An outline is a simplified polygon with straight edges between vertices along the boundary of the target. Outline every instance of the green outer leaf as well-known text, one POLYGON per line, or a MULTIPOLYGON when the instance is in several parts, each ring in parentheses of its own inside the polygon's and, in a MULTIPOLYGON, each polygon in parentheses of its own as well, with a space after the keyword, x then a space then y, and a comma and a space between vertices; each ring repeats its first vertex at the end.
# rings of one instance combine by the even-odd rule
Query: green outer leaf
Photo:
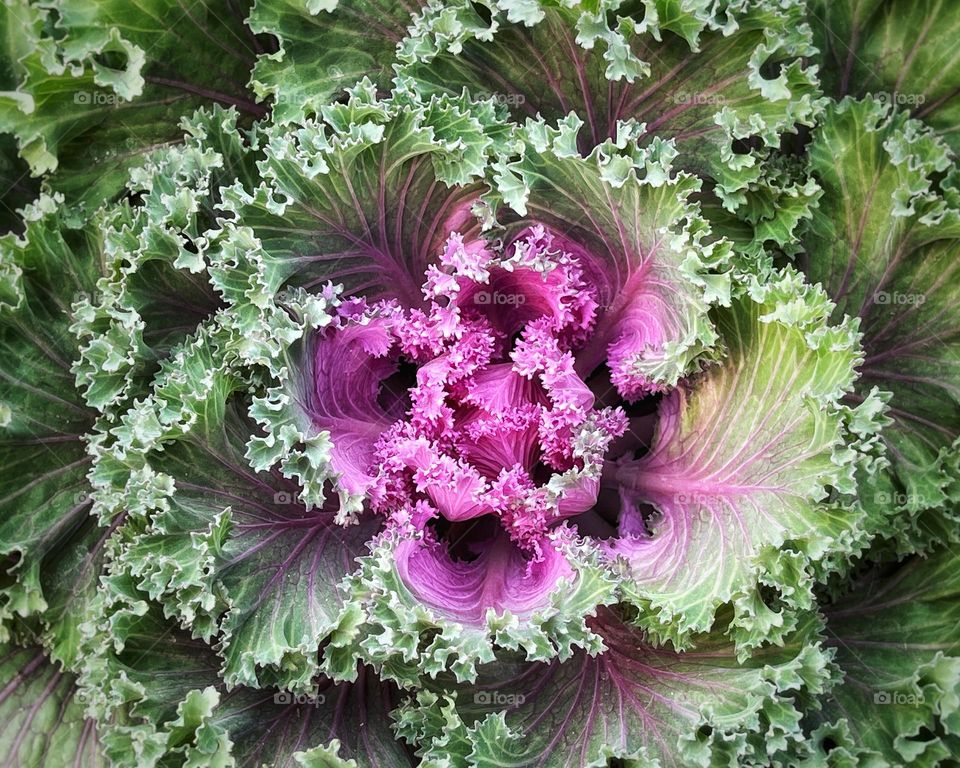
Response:
POLYGON ((93 721, 85 718, 83 710, 83 695, 78 693, 74 676, 60 670, 40 648, 1 644, 0 649, 0 677, 4 684, 0 696, 0 757, 7 768, 40 768, 72 765, 76 768, 100 768, 108 763, 100 756, 96 726, 93 721))
POLYGON ((484 125, 458 103, 443 99, 428 106, 378 101, 369 81, 352 90, 348 104, 324 107, 322 123, 308 121, 301 127, 271 131, 265 146, 267 158, 259 167, 266 181, 250 193, 235 186, 225 190, 224 208, 236 222, 240 239, 256 238, 263 251, 244 258, 240 248, 223 250, 221 259, 214 258, 213 281, 244 320, 247 302, 260 306, 287 281, 314 288, 326 280, 344 283, 348 293, 363 290, 370 298, 396 296, 413 305, 420 304, 423 273, 429 260, 436 256, 449 233, 460 229, 466 237, 479 227, 470 210, 481 192, 479 185, 458 187, 482 176, 493 140, 484 133, 484 125), (249 273, 249 285, 239 282, 249 273))
POLYGON ((25 71, 21 63, 22 59, 28 55, 38 40, 42 30, 44 18, 43 12, 33 6, 26 0, 6 0, 0 6, 0 30, 2 30, 2 49, 0 49, 0 88, 5 99, 9 98, 15 101, 19 98, 10 92, 15 91, 21 78, 25 71))
POLYGON ((222 705, 214 714, 214 723, 228 731, 234 743, 234 753, 240 765, 266 765, 278 768, 395 768, 410 768, 416 763, 403 744, 397 741, 392 730, 391 712, 398 704, 398 692, 391 684, 382 682, 366 667, 354 683, 333 684, 324 680, 311 692, 298 698, 271 690, 240 689, 223 697, 222 705))
MULTIPOLYGON (((224 659, 223 676, 228 684, 277 684, 302 690, 316 674, 318 646, 337 625, 343 603, 337 588, 377 525, 339 528, 332 510, 313 510, 312 501, 294 502, 299 489, 277 473, 258 475, 248 465, 242 451, 256 428, 246 415, 242 392, 257 382, 237 372, 238 351, 246 341, 221 324, 226 319, 221 311, 163 360, 150 395, 134 404, 111 431, 111 440, 95 446, 97 460, 93 478, 101 514, 127 513, 130 519, 118 530, 123 543, 116 568, 133 576, 135 583, 200 638, 217 638, 224 659)), ((287 316, 288 330, 293 340, 325 314, 320 299, 302 294, 299 325, 287 316)))
POLYGON ((691 633, 709 630, 719 605, 734 600, 737 618, 731 630, 746 650, 764 640, 776 641, 795 626, 791 611, 771 609, 760 597, 761 584, 778 590, 784 604, 777 608, 810 609, 812 601, 807 563, 831 551, 847 551, 851 528, 857 524, 857 512, 824 504, 828 486, 848 494, 854 491, 855 452, 848 446, 839 398, 851 388, 860 354, 855 322, 832 327, 825 322, 833 307, 820 290, 804 284, 801 275, 787 271, 775 283, 753 285, 750 294, 713 314, 728 354, 723 362, 694 378, 661 403, 658 434, 645 457, 619 465, 616 477, 631 505, 650 504, 659 512, 648 524, 649 534, 623 538, 611 546, 611 554, 624 556, 630 574, 623 587, 625 599, 640 608, 639 625, 656 637, 682 647, 691 633), (789 540, 796 553, 778 551, 789 540))
POLYGON ((344 760, 338 756, 340 749, 339 740, 334 739, 327 747, 316 747, 306 751, 295 753, 294 758, 298 765, 308 768, 359 768, 355 760, 344 760))
POLYGON ((676 143, 678 167, 701 175, 718 199, 751 231, 744 246, 754 256, 765 241, 792 244, 797 217, 807 217, 816 193, 805 178, 783 178, 780 140, 801 125, 811 126, 822 107, 815 70, 803 60, 814 53, 802 2, 747 2, 709 8, 707 4, 647 0, 642 3, 557 4, 532 1, 533 16, 508 20, 515 5, 491 0, 492 18, 487 24, 478 14, 479 3, 463 1, 431 5, 401 47, 398 84, 422 94, 468 92, 489 99, 518 120, 540 116, 552 124, 574 111, 585 124, 576 141, 582 155, 607 140, 629 132, 642 146, 665 140, 676 143), (762 146, 742 151, 748 139, 762 146))
POLYGON ((465 686, 445 677, 398 712, 398 734, 421 747, 425 767, 481 768, 535 766, 546 768, 601 768, 612 758, 622 758, 630 765, 667 767, 766 764, 768 755, 804 740, 798 708, 830 683, 829 656, 811 636, 816 624, 806 624, 799 644, 803 650, 772 650, 744 664, 738 664, 734 647, 718 633, 698 638, 697 650, 680 653, 651 647, 644 636, 605 609, 590 625, 603 637, 608 650, 594 659, 580 652, 567 663, 533 664, 509 657, 481 667, 477 682, 465 686))
POLYGON ((412 21, 412 13, 425 4, 425 0, 400 3, 380 0, 256 0, 248 23, 255 32, 275 35, 281 44, 279 52, 260 55, 253 71, 251 85, 259 99, 269 98, 273 101, 272 117, 277 124, 284 125, 315 114, 360 80, 368 78, 382 89, 388 86, 396 47, 412 21))
POLYGON ((958 650, 958 628, 960 624, 960 558, 954 550, 941 549, 928 558, 914 557, 898 565, 880 567, 851 584, 848 596, 826 609, 827 644, 836 648, 836 659, 846 678, 826 699, 818 721, 845 720, 856 744, 883 757, 886 765, 922 768, 953 764, 960 751, 960 654, 958 650))
MULTIPOLYGON (((82 612, 79 604, 72 605, 75 615, 63 614, 64 587, 75 596, 95 584, 98 568, 98 534, 90 517, 91 503, 90 486, 85 477, 92 463, 83 438, 94 426, 95 414, 84 405, 73 385, 70 365, 79 353, 69 329, 72 302, 91 289, 99 274, 99 243, 93 228, 77 232, 66 228, 60 198, 43 197, 26 211, 27 229, 22 239, 9 234, 0 241, 0 272, 8 305, 0 304, 0 408, 4 413, 0 434, 0 551, 11 558, 6 564, 7 572, 15 581, 5 584, 0 602, 0 614, 5 622, 15 614, 22 618, 51 609, 69 622, 77 622, 82 612), (61 579, 67 572, 78 581, 66 585, 61 579), (51 578, 56 585, 51 595, 51 578)), ((75 630, 65 625, 57 628, 51 642, 60 661, 71 662, 75 647, 69 636, 75 630)), ((6 638, 6 625, 0 631, 6 638)))
MULTIPOLYGON (((639 76, 649 76, 650 64, 640 60, 631 48, 633 32, 648 32, 659 40, 657 9, 650 2, 644 5, 648 23, 636 26, 631 18, 614 27, 603 16, 614 13, 621 3, 616 0, 602 0, 596 4, 525 2, 493 0, 473 4, 456 1, 430 4, 417 19, 398 49, 400 77, 413 77, 422 91, 471 89, 489 94, 489 86, 504 86, 498 100, 532 116, 549 110, 557 99, 590 97, 581 88, 611 79, 632 82, 639 76), (539 96, 528 105, 527 94, 539 96), (572 82, 578 74, 583 80, 572 82)), ((706 23, 706 14, 683 10, 684 21, 701 32, 706 23)))
POLYGON ((334 767, 341 768, 332 756, 338 754, 348 767, 354 759, 358 768, 412 765, 409 755, 390 735, 388 711, 396 705, 396 690, 364 671, 358 684, 333 684, 321 679, 311 691, 294 694, 269 688, 259 690, 241 686, 227 692, 218 671, 220 661, 208 645, 187 635, 162 616, 159 606, 147 602, 147 595, 137 589, 128 576, 114 574, 105 581, 97 611, 85 626, 85 666, 82 681, 90 708, 97 714, 107 754, 117 765, 158 766, 219 766, 230 765, 296 768, 321 755, 329 756, 334 767))
POLYGON ((344 528, 336 524, 334 510, 308 509, 296 500, 298 487, 275 473, 258 475, 250 470, 242 453, 254 425, 235 400, 226 404, 207 402, 206 415, 183 439, 163 445, 163 451, 148 457, 151 468, 169 478, 174 489, 151 518, 124 527, 125 544, 120 561, 152 599, 159 599, 197 636, 209 639, 216 633, 224 662, 222 673, 228 685, 274 685, 301 690, 309 687, 317 671, 318 647, 337 626, 345 601, 337 586, 354 567, 354 561, 379 526, 377 519, 344 528))
POLYGON ((131 3, 124 0, 104 0, 91 4, 83 0, 49 0, 41 5, 55 12, 21 61, 16 95, 21 109, 7 109, 0 121, 0 129, 16 134, 22 155, 35 175, 53 172, 48 181, 51 187, 94 208, 121 192, 131 169, 141 162, 143 154, 182 137, 178 119, 211 102, 237 106, 258 118, 266 111, 252 102, 245 86, 261 45, 243 23, 243 6, 200 0, 186 7, 174 0, 156 0, 150 3, 131 3))
POLYGON ((931 125, 955 151, 960 151, 960 60, 954 44, 960 31, 960 23, 952 3, 939 0, 814 0, 810 5, 808 14, 820 53, 821 71, 826 91, 837 98, 873 94, 931 125))
POLYGON ((191 748, 205 723, 204 710, 208 713, 217 691, 212 687, 218 682, 216 657, 202 642, 193 640, 164 620, 158 608, 149 606, 143 593, 139 592, 129 578, 121 575, 105 576, 89 619, 83 626, 83 662, 81 686, 88 703, 88 710, 98 721, 105 754, 113 764, 155 767, 167 751, 183 752, 191 748), (191 728, 182 716, 173 736, 173 726, 181 714, 191 718, 191 728))
POLYGON ((147 158, 143 167, 135 170, 127 187, 138 200, 134 207, 123 201, 104 216, 107 275, 98 282, 98 296, 81 304, 73 330, 82 341, 81 358, 75 368, 79 386, 84 389, 87 403, 101 410, 109 410, 130 397, 144 394, 150 378, 156 373, 158 362, 222 304, 205 274, 208 230, 215 227, 220 185, 236 183, 252 184, 257 156, 247 144, 256 142, 256 136, 237 129, 237 112, 215 106, 208 111, 201 110, 181 123, 186 134, 184 145, 159 150, 147 158))
MULTIPOLYGON (((860 318, 866 357, 853 403, 874 386, 892 392, 889 415, 894 423, 883 432, 891 462, 892 488, 881 483, 863 500, 868 504, 907 514, 945 504, 957 479, 957 441, 960 436, 960 325, 954 310, 960 297, 956 252, 960 242, 960 195, 953 173, 940 182, 938 192, 932 180, 954 162, 945 147, 924 127, 876 100, 846 100, 829 110, 810 147, 812 166, 825 192, 805 240, 808 257, 804 268, 812 281, 821 282, 837 304, 837 312, 860 318)), ((911 539, 928 538, 922 531, 911 539)))
MULTIPOLYGON (((108 558, 113 530, 124 519, 122 514, 110 527, 101 527, 95 517, 88 517, 69 538, 64 539, 43 561, 40 581, 46 606, 39 625, 39 637, 53 659, 68 669, 76 669, 80 663, 81 626, 93 608, 96 589, 108 558)), ((18 621, 14 626, 17 631, 24 625, 18 621)))
POLYGON ((494 10, 491 22, 484 24, 474 5, 457 2, 430 7, 401 46, 400 78, 410 77, 420 93, 459 92, 462 87, 513 108, 513 114, 555 121, 575 110, 589 127, 578 139, 583 154, 616 134, 618 121, 636 120, 645 124, 644 136, 678 137, 687 161, 718 172, 725 163, 730 166, 716 177, 720 180, 737 169, 730 147, 731 139, 759 135, 774 146, 778 132, 792 130, 795 122, 810 124, 818 108, 816 75, 799 60, 813 53, 810 29, 804 22, 802 2, 747 2, 725 9, 722 17, 694 4, 667 10, 668 2, 643 2, 642 13, 632 14, 618 2, 600 2, 598 8, 579 4, 536 3, 539 18, 531 23, 509 22, 504 3, 483 3, 494 10), (761 66, 774 61, 781 67, 774 78, 761 73, 761 66), (616 26, 609 26, 602 13, 624 12, 616 26), (688 26, 688 34, 679 34, 680 25, 688 26))

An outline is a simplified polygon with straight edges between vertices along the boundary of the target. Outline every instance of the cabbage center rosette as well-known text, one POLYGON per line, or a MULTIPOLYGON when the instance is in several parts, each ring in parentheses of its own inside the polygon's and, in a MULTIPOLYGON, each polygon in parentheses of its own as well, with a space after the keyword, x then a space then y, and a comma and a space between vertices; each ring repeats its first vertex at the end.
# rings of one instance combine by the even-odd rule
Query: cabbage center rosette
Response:
POLYGON ((340 485, 351 494, 365 494, 373 511, 387 518, 387 536, 399 536, 394 552, 397 571, 406 589, 441 616, 472 628, 486 625, 488 612, 526 618, 545 607, 561 579, 574 583, 578 577, 566 554, 574 533, 563 522, 595 507, 604 457, 610 442, 625 432, 628 420, 621 409, 595 408, 595 396, 574 369, 574 354, 589 336, 596 319, 596 294, 584 281, 576 259, 542 226, 522 232, 499 253, 484 241, 469 242, 452 233, 438 262, 426 270, 423 307, 405 308, 392 299, 371 303, 361 298, 343 301, 332 324, 315 332, 301 377, 301 407, 316 429, 328 431, 333 445, 331 463, 340 485), (402 378, 414 366, 415 382, 407 389, 402 378), (330 407, 332 403, 349 403, 352 413, 330 407))

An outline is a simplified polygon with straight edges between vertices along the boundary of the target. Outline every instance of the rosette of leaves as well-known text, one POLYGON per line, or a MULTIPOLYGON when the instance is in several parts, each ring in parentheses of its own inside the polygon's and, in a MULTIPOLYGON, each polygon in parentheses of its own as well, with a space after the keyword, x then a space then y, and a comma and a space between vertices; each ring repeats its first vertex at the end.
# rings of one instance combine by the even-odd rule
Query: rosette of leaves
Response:
POLYGON ((885 68, 890 50, 901 50, 900 8, 830 9, 793 2, 301 2, 127 4, 5 0, 3 67, 4 236, 0 241, 0 670, 0 754, 10 766, 456 766, 948 766, 958 755, 957 593, 958 337, 953 326, 958 204, 945 61, 925 112, 886 98, 939 56, 942 7, 917 7, 931 50, 908 54, 897 77, 885 68), (837 45, 860 51, 844 71, 837 45), (856 73, 873 58, 877 84, 856 73))

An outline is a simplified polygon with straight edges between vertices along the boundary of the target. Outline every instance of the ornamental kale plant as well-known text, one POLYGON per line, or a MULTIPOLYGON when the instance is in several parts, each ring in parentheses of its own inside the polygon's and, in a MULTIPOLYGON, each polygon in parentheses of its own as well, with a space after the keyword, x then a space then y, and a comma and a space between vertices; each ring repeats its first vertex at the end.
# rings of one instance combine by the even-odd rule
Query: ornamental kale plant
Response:
POLYGON ((2 0, 0 17, 0 559, 0 765, 26 767, 536 768, 957 766, 960 755, 960 152, 960 8, 949 2, 885 0, 2 0))

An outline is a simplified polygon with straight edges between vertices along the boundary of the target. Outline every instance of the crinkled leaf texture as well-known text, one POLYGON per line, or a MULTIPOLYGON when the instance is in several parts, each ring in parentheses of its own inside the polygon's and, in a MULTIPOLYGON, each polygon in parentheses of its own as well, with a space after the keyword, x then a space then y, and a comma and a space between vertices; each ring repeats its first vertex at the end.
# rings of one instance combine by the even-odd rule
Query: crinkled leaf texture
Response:
MULTIPOLYGON (((960 752, 960 656, 957 652, 957 629, 960 617, 958 557, 954 551, 942 548, 928 557, 913 557, 901 563, 880 565, 851 584, 848 595, 826 609, 826 644, 836 648, 836 661, 844 671, 844 682, 833 689, 815 720, 829 724, 840 721, 850 730, 846 738, 881 764, 895 766, 949 766, 960 752)), ((820 729, 825 738, 832 733, 830 726, 820 729)))
POLYGON ((413 766, 411 757, 390 731, 389 711, 397 704, 396 689, 363 670, 355 683, 334 684, 318 677, 310 688, 294 693, 273 688, 226 687, 219 672, 219 660, 206 643, 192 638, 163 617, 160 609, 124 575, 114 575, 105 580, 95 615, 86 626, 86 651, 82 678, 89 707, 97 716, 107 757, 115 764, 157 767, 169 764, 199 766, 243 765, 301 768, 305 765, 368 768, 413 766))
POLYGON ((18 35, 25 42, 23 54, 12 65, 14 76, 0 121, 0 130, 15 134, 21 154, 36 176, 47 172, 49 184, 72 200, 82 201, 92 210, 122 192, 130 172, 156 147, 182 139, 180 119, 204 105, 235 106, 252 116, 262 116, 267 110, 254 102, 246 87, 252 67, 266 40, 257 39, 243 21, 250 3, 195 2, 189 9, 172 0, 137 3, 108 0, 91 4, 81 0, 59 0, 39 6, 19 0, 5 4, 11 36, 18 35))
POLYGON ((210 228, 215 227, 220 187, 225 184, 252 185, 257 154, 249 147, 257 138, 237 128, 237 112, 216 106, 208 111, 201 110, 183 121, 184 144, 153 152, 131 176, 127 191, 140 199, 134 206, 127 199, 110 209, 102 220, 105 275, 98 283, 96 294, 81 302, 72 329, 81 341, 81 358, 74 367, 88 403, 102 411, 115 411, 118 404, 145 394, 160 362, 200 324, 223 306, 206 273, 205 253, 210 246, 210 228))
POLYGON ((380 87, 389 86, 395 52, 415 15, 426 2, 419 0, 401 3, 379 0, 256 0, 249 20, 250 28, 256 32, 275 35, 279 42, 279 51, 259 55, 252 75, 251 86, 261 99, 269 97, 273 102, 272 115, 277 124, 286 124, 316 113, 343 94, 345 89, 366 77, 380 87))
POLYGON ((620 462, 608 482, 618 488, 622 502, 619 537, 609 544, 610 554, 626 562, 630 575, 623 585, 623 595, 641 609, 638 622, 653 635, 682 645, 690 632, 709 629, 719 604, 735 601, 738 617, 732 628, 748 646, 783 633, 785 616, 760 598, 761 585, 774 588, 788 604, 810 607, 807 561, 847 545, 841 534, 855 524, 855 513, 825 504, 829 487, 847 493, 853 489, 853 464, 839 398, 851 387, 860 351, 854 325, 829 326, 825 321, 832 307, 820 290, 804 284, 798 274, 789 272, 714 314, 727 357, 664 398, 660 405, 656 437, 649 452, 640 459, 620 462))
POLYGON ((577 4, 527 3, 531 15, 520 18, 510 2, 487 2, 493 17, 485 24, 477 3, 457 2, 427 8, 401 46, 400 77, 422 93, 458 92, 463 88, 511 108, 513 115, 559 120, 573 110, 588 126, 577 140, 583 154, 618 133, 618 124, 636 120, 637 135, 646 143, 657 137, 676 140, 685 168, 701 170, 731 192, 756 179, 761 169, 751 160, 737 159, 732 152, 731 141, 757 135, 774 144, 780 132, 794 130, 794 123, 810 123, 817 110, 817 80, 799 58, 813 52, 801 3, 752 3, 729 7, 717 14, 691 4, 668 9, 659 3, 645 3, 641 14, 615 2, 602 2, 593 7, 577 4), (772 60, 780 66, 775 78, 760 69, 772 60))
POLYGON ((811 164, 825 192, 807 235, 805 269, 811 280, 822 284, 837 304, 837 312, 860 318, 865 357, 856 391, 848 396, 850 403, 860 402, 874 386, 892 393, 888 415, 893 423, 883 431, 892 477, 862 494, 862 502, 894 516, 893 525, 915 542, 955 533, 925 530, 931 523, 922 519, 910 526, 910 514, 951 504, 958 475, 955 456, 960 429, 960 359, 957 352, 960 328, 955 306, 960 297, 957 252, 960 245, 960 204, 952 155, 930 130, 876 98, 845 100, 828 111, 811 144, 811 164))
POLYGON ((85 597, 94 589, 103 554, 104 534, 91 516, 92 494, 86 477, 94 462, 84 443, 94 427, 97 414, 86 405, 75 386, 70 364, 78 357, 77 343, 70 331, 74 303, 89 295, 99 274, 99 239, 95 228, 71 229, 61 211, 62 197, 42 197, 27 210, 24 236, 6 235, 0 242, 0 368, 0 542, 10 580, 0 592, 0 635, 7 636, 10 622, 41 616, 42 631, 60 662, 70 663, 76 651, 76 635, 85 597))
POLYGON ((522 558, 512 559, 497 549, 469 564, 455 562, 439 547, 423 547, 417 534, 400 532, 376 540, 347 585, 354 607, 364 611, 365 621, 350 632, 339 632, 327 650, 327 668, 339 678, 353 674, 356 656, 372 664, 383 676, 409 688, 421 685, 423 677, 435 677, 449 669, 460 682, 475 679, 479 663, 494 661, 497 651, 521 649, 530 660, 569 659, 577 648, 595 654, 602 651, 602 641, 585 620, 601 606, 614 601, 616 581, 593 547, 560 537, 553 559, 531 572, 522 558), (480 616, 469 616, 470 608, 500 588, 507 606, 490 607, 480 616))
POLYGON ((553 125, 575 112, 585 125, 576 138, 576 147, 584 155, 607 140, 629 136, 674 158, 677 167, 698 173, 704 180, 707 200, 718 205, 710 219, 735 222, 729 229, 739 249, 758 257, 769 242, 792 249, 798 220, 808 217, 818 191, 779 149, 802 126, 811 126, 822 105, 814 69, 803 61, 814 52, 802 2, 758 2, 727 4, 601 2, 597 4, 470 2, 462 1, 428 6, 401 45, 397 84, 421 94, 458 93, 463 89, 494 104, 518 122, 540 116, 553 125))
POLYGON ((223 659, 222 678, 231 685, 276 685, 301 690, 308 687, 317 670, 319 644, 337 628, 345 601, 338 587, 379 527, 376 518, 347 528, 338 523, 335 509, 313 507, 301 502, 299 486, 278 472, 255 472, 246 459, 247 442, 256 429, 241 390, 246 382, 224 366, 222 356, 231 336, 223 330, 200 333, 170 362, 168 387, 158 386, 153 400, 144 401, 127 429, 118 430, 119 442, 109 449, 109 459, 128 467, 116 504, 135 510, 117 532, 121 542, 117 565, 154 600, 159 600, 196 636, 217 644, 223 659), (188 383, 206 381, 209 389, 200 403, 188 403, 180 418, 139 446, 132 428, 161 424, 158 410, 168 404, 165 394, 176 384, 175 374, 184 375, 188 383), (148 498, 143 489, 147 481, 152 492, 148 498))
MULTIPOLYGON (((614 385, 629 400, 676 385, 681 376, 695 369, 698 358, 705 357, 717 338, 707 314, 710 304, 729 302, 728 243, 709 240, 709 228, 689 199, 701 186, 696 176, 672 173, 669 154, 663 156, 658 147, 639 149, 633 141, 607 142, 582 159, 572 147, 583 125, 572 117, 555 130, 540 123, 528 123, 520 160, 499 163, 496 176, 502 199, 524 217, 512 225, 518 229, 535 222, 556 233, 556 240, 577 257, 586 281, 597 290, 598 320, 585 346, 577 352, 576 370, 585 377, 607 362, 614 385)), ((517 216, 505 213, 508 223, 517 216)))
POLYGON ((488 115, 473 115, 459 102, 442 99, 423 106, 406 100, 380 101, 369 79, 351 90, 347 103, 324 105, 320 120, 308 120, 296 126, 271 129, 265 138, 265 160, 259 164, 263 179, 252 191, 238 183, 223 189, 225 222, 211 255, 211 279, 232 310, 225 321, 247 340, 238 351, 246 359, 274 367, 276 358, 297 335, 291 328, 285 311, 278 309, 274 297, 284 285, 318 293, 327 282, 342 285, 346 294, 362 293, 370 298, 396 298, 411 306, 420 305, 424 271, 453 231, 470 238, 481 228, 473 210, 485 188, 479 181, 494 140, 485 133, 488 115))
POLYGON ((846 95, 858 97, 871 94, 910 113, 930 125, 956 152, 960 147, 958 120, 960 116, 960 65, 955 54, 954 45, 960 22, 952 4, 933 0, 883 2, 872 0, 866 2, 817 0, 810 6, 810 21, 820 55, 820 72, 825 91, 839 99, 846 95))
POLYGON ((720 635, 698 637, 697 650, 680 653, 650 646, 644 634, 627 624, 613 612, 604 610, 590 623, 606 644, 606 651, 594 658, 578 653, 570 662, 530 663, 508 658, 483 666, 475 684, 428 690, 400 710, 398 732, 420 748, 426 766, 542 766, 546 768, 602 768, 612 758, 626 759, 629 764, 668 766, 736 764, 761 764, 777 750, 803 738, 798 704, 823 691, 831 676, 827 656, 806 627, 801 651, 774 651, 760 655, 745 665, 738 664, 734 647, 720 635))
POLYGON ((948 2, 752 0, 448 0, 136 0, 4 0, 0 5, 0 180, 0 360, 0 764, 16 766, 499 768, 952 766, 960 755, 957 559, 950 547, 960 539, 960 425, 956 270, 960 203, 956 158, 955 12, 948 2))

